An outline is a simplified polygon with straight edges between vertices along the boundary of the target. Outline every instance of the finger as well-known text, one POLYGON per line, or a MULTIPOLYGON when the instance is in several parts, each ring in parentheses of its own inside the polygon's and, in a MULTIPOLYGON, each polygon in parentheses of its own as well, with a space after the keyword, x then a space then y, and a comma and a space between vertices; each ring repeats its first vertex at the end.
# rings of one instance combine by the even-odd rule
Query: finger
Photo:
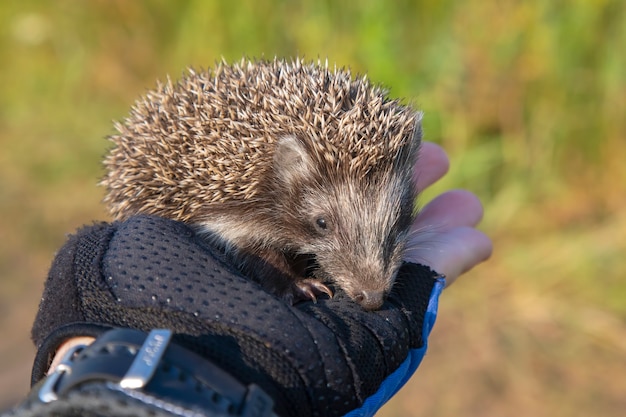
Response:
POLYGON ((446 276, 446 283, 448 287, 462 274, 473 268, 490 257, 493 249, 491 241, 487 235, 471 227, 457 227, 442 233, 432 233, 411 243, 405 254, 405 261, 423 264, 446 276))
POLYGON ((62 343, 57 349, 53 359, 50 364, 49 368, 49 372, 54 371, 61 362, 62 360, 71 349, 79 345, 89 345, 95 340, 94 337, 88 336, 77 336, 69 339, 62 343))
POLYGON ((460 226, 475 226, 482 220, 483 214, 483 207, 477 196, 470 192, 465 190, 451 190, 440 195, 435 198, 424 207, 419 213, 413 226, 413 230, 435 229, 441 231, 460 226))
POLYGON ((446 254, 440 251, 433 253, 430 262, 431 267, 436 271, 439 271, 446 276, 446 286, 453 284, 459 276, 485 261, 491 256, 493 248, 492 243, 488 236, 478 230, 471 228, 456 228, 448 232, 444 238, 449 240, 449 248, 446 254), (451 258, 456 260, 456 262, 450 262, 451 258))
POLYGON ((440 146, 430 142, 423 142, 420 148, 420 152, 416 166, 415 166, 413 178, 417 185, 417 189, 421 191, 431 185, 446 174, 449 168, 449 160, 447 154, 440 146))

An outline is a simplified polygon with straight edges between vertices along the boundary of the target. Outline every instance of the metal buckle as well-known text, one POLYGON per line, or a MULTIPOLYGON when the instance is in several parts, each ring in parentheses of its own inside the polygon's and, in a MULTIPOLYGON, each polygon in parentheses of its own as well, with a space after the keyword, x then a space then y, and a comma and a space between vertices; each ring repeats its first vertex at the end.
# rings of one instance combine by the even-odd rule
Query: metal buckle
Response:
POLYGON ((172 335, 172 331, 168 329, 155 329, 150 331, 141 348, 135 357, 130 367, 122 379, 119 384, 122 388, 131 389, 137 389, 142 388, 150 381, 157 369, 160 361, 164 354, 167 348, 172 335))
POLYGON ((66 373, 71 373, 72 369, 72 364, 75 354, 84 349, 87 345, 83 344, 79 344, 69 349, 63 357, 61 361, 51 374, 48 375, 45 381, 42 385, 38 393, 39 400, 44 403, 49 403, 57 400, 56 387, 58 381, 61 376, 66 373))
MULTIPOLYGON (((128 370, 119 383, 120 387, 128 389, 137 389, 142 388, 150 381, 157 369, 160 361, 164 354, 167 348, 172 335, 171 331, 167 329, 154 329, 148 335, 141 346, 128 370)), ((59 379, 65 374, 70 374, 72 371, 72 365, 76 354, 88 346, 85 344, 79 344, 69 349, 53 372, 47 376, 38 393, 39 400, 43 403, 49 403, 57 400, 58 396, 56 390, 59 379)))

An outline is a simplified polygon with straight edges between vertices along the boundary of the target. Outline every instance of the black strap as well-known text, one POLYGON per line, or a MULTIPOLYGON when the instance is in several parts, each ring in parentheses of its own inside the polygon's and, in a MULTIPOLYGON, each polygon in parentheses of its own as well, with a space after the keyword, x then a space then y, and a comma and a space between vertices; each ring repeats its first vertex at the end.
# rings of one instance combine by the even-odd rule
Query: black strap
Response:
POLYGON ((95 323, 77 322, 73 322, 59 327, 47 335, 47 336, 38 347, 34 360, 31 376, 31 387, 43 379, 46 375, 54 357, 57 351, 64 342, 73 337, 91 337, 96 339, 106 332, 115 328, 109 325, 95 323))
POLYGON ((110 389, 123 393, 135 400, 147 400, 151 406, 161 404, 165 410, 173 406, 198 412, 206 411, 211 415, 254 417, 274 416, 272 399, 256 385, 245 386, 223 370, 192 352, 170 341, 171 330, 154 330, 148 335, 141 331, 126 329, 114 329, 105 333, 90 345, 77 347, 66 355, 61 363, 39 387, 38 398, 43 403, 51 403, 65 398, 75 390, 94 383, 104 384, 110 389))

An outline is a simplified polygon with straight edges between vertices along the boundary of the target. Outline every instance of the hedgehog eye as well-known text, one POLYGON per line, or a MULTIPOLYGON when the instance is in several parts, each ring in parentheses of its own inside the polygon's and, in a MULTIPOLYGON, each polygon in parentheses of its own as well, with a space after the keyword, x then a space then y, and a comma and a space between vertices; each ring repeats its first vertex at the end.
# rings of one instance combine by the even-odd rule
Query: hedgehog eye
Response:
POLYGON ((329 226, 327 220, 323 217, 317 217, 315 220, 315 226, 317 231, 323 233, 327 231, 329 226))

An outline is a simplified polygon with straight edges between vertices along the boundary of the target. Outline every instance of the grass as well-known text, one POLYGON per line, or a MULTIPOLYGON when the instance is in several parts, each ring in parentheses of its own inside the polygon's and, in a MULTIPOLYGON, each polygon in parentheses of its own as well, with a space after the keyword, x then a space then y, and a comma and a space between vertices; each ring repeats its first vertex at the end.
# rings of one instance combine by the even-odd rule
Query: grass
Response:
POLYGON ((584 1, 473 2, 433 1, 291 2, 276 0, 214 1, 52 1, 5 1, 0 8, 0 296, 0 328, 5 336, 0 344, 0 405, 12 402, 27 389, 27 369, 33 353, 27 335, 51 258, 69 233, 82 224, 108 218, 100 203, 103 191, 96 187, 113 120, 123 118, 134 99, 167 75, 177 78, 186 66, 207 67, 219 59, 235 60, 243 56, 304 56, 348 67, 390 87, 392 93, 424 110, 426 139, 442 144, 450 153, 453 168, 445 180, 423 196, 423 201, 446 188, 466 187, 479 195, 486 206, 482 228, 494 238, 494 257, 444 293, 440 316, 425 363, 403 391, 381 411, 380 415, 544 416, 619 416, 626 407, 623 371, 626 367, 626 214, 626 166, 626 29, 626 8, 621 0, 584 1))

